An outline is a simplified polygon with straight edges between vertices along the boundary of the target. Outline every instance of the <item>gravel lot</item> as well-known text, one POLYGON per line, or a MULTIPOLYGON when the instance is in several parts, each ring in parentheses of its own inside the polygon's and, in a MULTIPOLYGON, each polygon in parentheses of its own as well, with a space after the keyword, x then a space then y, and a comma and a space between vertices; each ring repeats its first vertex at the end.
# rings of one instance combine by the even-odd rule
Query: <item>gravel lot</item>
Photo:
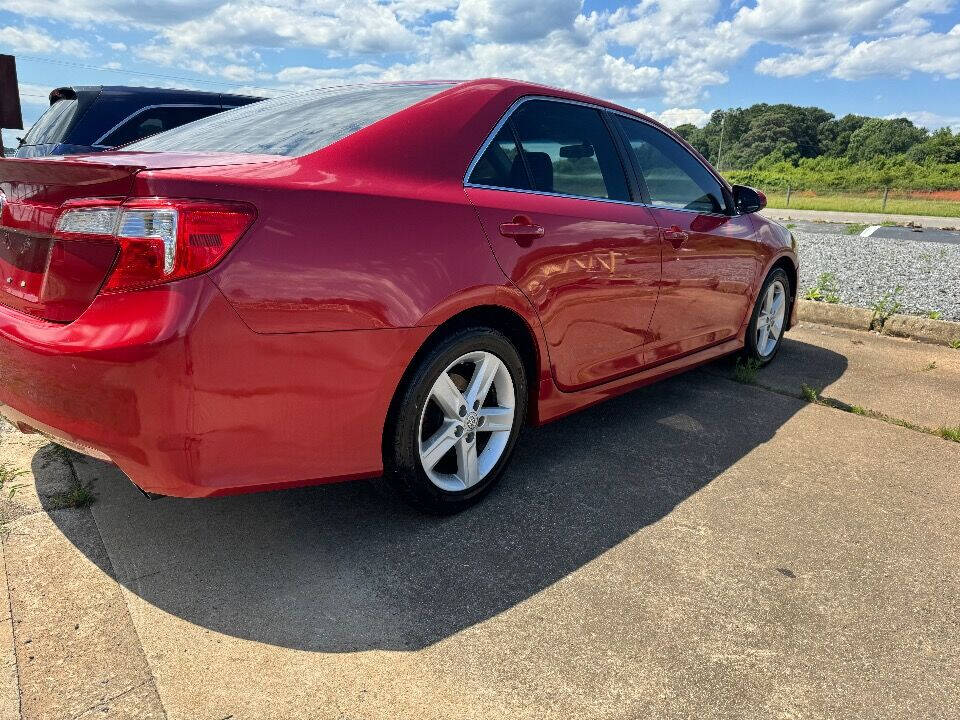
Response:
POLYGON ((837 292, 841 303, 868 308, 885 293, 901 287, 897 298, 902 304, 901 312, 923 315, 930 311, 940 311, 943 319, 960 320, 960 245, 900 239, 895 240, 879 238, 805 232, 794 229, 794 234, 799 246, 801 297, 823 272, 832 272, 836 274, 837 292))

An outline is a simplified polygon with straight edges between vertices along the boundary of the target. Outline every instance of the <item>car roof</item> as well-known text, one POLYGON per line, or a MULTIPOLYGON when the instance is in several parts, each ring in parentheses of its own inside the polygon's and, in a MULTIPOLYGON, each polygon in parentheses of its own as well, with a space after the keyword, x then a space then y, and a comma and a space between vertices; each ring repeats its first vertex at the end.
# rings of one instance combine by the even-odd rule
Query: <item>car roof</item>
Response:
POLYGON ((137 86, 101 85, 90 86, 82 85, 62 86, 51 91, 51 95, 66 90, 84 94, 91 93, 122 94, 130 96, 141 95, 159 96, 166 95, 191 96, 198 98, 242 98, 248 100, 257 100, 264 99, 263 97, 236 93, 227 93, 216 91, 208 91, 188 89, 137 86))

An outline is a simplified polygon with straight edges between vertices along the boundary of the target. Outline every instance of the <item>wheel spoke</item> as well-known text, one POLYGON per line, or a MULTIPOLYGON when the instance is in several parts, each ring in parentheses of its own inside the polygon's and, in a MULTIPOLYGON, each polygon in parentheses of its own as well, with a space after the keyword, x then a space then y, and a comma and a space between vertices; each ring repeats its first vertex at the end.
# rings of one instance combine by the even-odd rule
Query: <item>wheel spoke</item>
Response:
POLYGON ((769 331, 768 326, 764 325, 759 328, 758 336, 757 349, 761 355, 767 355, 766 349, 769 338, 769 331))
POLYGON ((476 364, 474 374, 464 394, 468 410, 474 409, 477 403, 482 405, 493 383, 501 364, 500 360, 492 354, 485 353, 482 359, 476 364))
POLYGON ((778 339, 780 335, 784 318, 780 314, 770 326, 770 332, 774 340, 778 339))
POLYGON ((771 284, 768 288, 765 299, 764 303, 764 307, 765 313, 769 315, 773 312, 773 306, 775 291, 775 284, 771 284))
POLYGON ((466 404, 465 399, 450 377, 448 373, 444 372, 439 376, 432 389, 431 396, 440 407, 446 418, 453 419, 458 418, 460 408, 466 404))
POLYGON ((475 442, 467 442, 464 438, 456 446, 458 470, 457 474, 466 489, 479 482, 479 468, 476 444, 475 442))
POLYGON ((513 428, 514 412, 513 408, 497 407, 487 407, 481 409, 478 413, 479 418, 483 420, 479 428, 479 432, 498 432, 509 431, 513 428))
POLYGON ((779 314, 784 303, 784 293, 777 293, 770 311, 770 315, 776 316, 779 314))
POLYGON ((421 458, 426 469, 433 469, 437 464, 450 450, 458 441, 455 432, 458 423, 447 419, 438 431, 425 441, 421 443, 421 458))

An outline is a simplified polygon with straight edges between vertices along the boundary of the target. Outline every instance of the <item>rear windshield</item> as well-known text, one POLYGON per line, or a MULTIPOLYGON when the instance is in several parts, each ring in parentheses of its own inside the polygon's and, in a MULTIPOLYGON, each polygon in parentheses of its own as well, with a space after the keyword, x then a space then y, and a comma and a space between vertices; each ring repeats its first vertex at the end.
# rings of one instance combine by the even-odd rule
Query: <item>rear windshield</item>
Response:
POLYGON ((350 86, 315 90, 258 102, 191 123, 128 145, 122 149, 131 151, 203 151, 300 156, 316 151, 382 119, 446 89, 449 84, 417 84, 350 86))
POLYGON ((58 143, 64 140, 76 115, 79 103, 77 99, 61 99, 49 107, 33 125, 23 140, 23 145, 36 145, 54 143, 58 143))

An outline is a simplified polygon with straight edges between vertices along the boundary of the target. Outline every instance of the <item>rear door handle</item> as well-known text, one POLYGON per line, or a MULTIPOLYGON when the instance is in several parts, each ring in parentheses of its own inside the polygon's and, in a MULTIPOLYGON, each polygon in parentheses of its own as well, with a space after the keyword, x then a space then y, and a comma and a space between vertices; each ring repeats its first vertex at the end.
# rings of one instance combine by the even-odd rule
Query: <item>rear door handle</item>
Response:
POLYGON ((679 227, 674 226, 661 232, 664 239, 672 244, 675 249, 677 249, 683 245, 689 238, 689 233, 680 229, 679 227))
POLYGON ((511 222, 503 223, 499 227, 499 231, 502 236, 513 239, 519 242, 529 242, 543 237, 545 233, 543 226, 534 224, 530 218, 523 215, 516 215, 511 222))

